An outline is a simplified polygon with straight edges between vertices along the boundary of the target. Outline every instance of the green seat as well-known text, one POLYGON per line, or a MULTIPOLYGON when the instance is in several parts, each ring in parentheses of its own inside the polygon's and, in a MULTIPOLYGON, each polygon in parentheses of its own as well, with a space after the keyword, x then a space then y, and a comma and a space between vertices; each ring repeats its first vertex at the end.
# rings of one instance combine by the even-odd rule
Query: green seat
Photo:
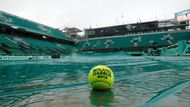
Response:
POLYGON ((6 47, 7 46, 11 48, 19 48, 19 46, 18 45, 13 43, 14 42, 10 42, 12 41, 10 40, 4 36, 5 35, 0 34, 0 42, 1 46, 5 46, 6 47))

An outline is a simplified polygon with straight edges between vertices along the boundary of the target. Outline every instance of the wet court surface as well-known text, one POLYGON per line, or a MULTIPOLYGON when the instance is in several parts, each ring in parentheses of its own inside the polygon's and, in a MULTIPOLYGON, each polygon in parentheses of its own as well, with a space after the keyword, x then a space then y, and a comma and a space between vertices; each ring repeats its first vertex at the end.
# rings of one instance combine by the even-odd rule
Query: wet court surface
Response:
POLYGON ((117 53, 115 54, 74 54, 71 56, 67 56, 63 59, 43 60, 30 60, 0 61, 0 107, 16 107, 20 106, 39 107, 81 107, 98 106, 135 107, 133 106, 142 107, 189 107, 190 103, 190 57, 149 57, 151 56, 137 57, 128 56, 124 53, 117 53), (107 65, 114 71, 115 79, 113 89, 101 92, 91 90, 86 79, 91 68, 99 64, 107 65))

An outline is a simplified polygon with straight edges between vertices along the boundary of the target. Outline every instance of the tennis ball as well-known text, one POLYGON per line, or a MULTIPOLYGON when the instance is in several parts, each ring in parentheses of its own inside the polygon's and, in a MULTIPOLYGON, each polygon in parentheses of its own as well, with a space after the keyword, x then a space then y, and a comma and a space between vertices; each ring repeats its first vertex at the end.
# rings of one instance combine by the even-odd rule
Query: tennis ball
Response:
POLYGON ((88 77, 88 81, 90 85, 91 85, 93 89, 98 90, 106 90, 111 88, 114 80, 114 75, 111 69, 108 67, 104 65, 100 65, 96 66, 90 70, 88 77))

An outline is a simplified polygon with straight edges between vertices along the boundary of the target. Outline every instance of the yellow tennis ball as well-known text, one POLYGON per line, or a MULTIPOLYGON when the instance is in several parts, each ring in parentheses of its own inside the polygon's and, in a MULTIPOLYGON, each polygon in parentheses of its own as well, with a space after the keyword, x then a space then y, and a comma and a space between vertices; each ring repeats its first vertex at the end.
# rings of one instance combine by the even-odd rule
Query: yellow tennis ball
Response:
POLYGON ((90 85, 91 85, 93 89, 98 90, 106 90, 111 88, 114 80, 114 74, 110 68, 104 65, 99 65, 97 66, 96 66, 90 70, 88 77, 88 81, 90 85))

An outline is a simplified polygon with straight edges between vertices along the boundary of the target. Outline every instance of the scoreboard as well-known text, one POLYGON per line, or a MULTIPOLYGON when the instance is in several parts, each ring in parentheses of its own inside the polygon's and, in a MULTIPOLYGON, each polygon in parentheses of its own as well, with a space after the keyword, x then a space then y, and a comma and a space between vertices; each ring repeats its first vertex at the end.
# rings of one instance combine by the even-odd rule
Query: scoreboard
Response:
POLYGON ((185 10, 180 12, 175 13, 175 17, 178 22, 186 21, 190 20, 190 9, 187 9, 189 10, 185 10))

